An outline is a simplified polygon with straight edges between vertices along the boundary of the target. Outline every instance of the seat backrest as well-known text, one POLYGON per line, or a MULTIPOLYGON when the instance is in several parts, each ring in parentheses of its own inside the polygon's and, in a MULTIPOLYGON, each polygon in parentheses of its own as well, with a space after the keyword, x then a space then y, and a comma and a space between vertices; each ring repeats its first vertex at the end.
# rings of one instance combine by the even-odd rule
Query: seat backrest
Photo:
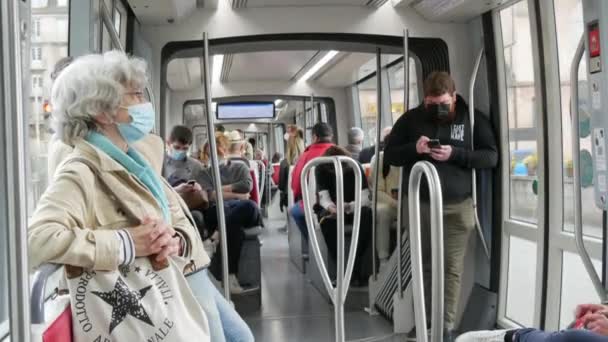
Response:
POLYGON ((277 185, 279 184, 280 170, 280 163, 275 163, 273 164, 272 165, 273 172, 272 175, 272 180, 276 186, 277 185))
POLYGON ((54 321, 50 322, 46 330, 42 334, 42 342, 73 342, 72 333, 72 319, 71 308, 69 304, 54 321))
POLYGON ((250 169, 250 173, 252 180, 252 188, 250 192, 250 199, 258 204, 258 207, 260 204, 260 200, 258 184, 257 175, 255 171, 256 170, 250 169))

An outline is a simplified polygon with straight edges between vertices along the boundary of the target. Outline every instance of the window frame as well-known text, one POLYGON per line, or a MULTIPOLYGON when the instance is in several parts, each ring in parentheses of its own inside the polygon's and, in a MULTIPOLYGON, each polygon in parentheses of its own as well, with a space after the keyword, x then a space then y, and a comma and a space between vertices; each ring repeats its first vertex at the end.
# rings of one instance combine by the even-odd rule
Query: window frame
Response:
POLYGON ((502 166, 502 188, 506 190, 502 192, 502 224, 499 301, 497 321, 500 326, 507 328, 518 328, 522 327, 520 323, 511 318, 507 317, 507 311, 509 267, 509 245, 511 236, 531 241, 536 243, 536 268, 534 310, 532 326, 540 328, 543 307, 544 285, 546 280, 545 255, 545 233, 547 218, 545 214, 546 199, 545 192, 545 144, 542 134, 545 130, 545 124, 542 119, 538 121, 536 141, 538 166, 537 170, 538 180, 537 206, 538 219, 535 224, 514 219, 510 216, 510 179, 511 175, 510 166, 510 151, 508 107, 506 69, 500 13, 503 10, 520 2, 527 3, 531 38, 533 71, 534 75, 534 94, 539 101, 535 101, 533 110, 537 113, 543 113, 542 98, 539 49, 535 2, 534 0, 515 0, 506 3, 492 10, 493 26, 495 44, 499 101, 500 127, 500 134, 499 138, 502 162, 498 163, 502 166))

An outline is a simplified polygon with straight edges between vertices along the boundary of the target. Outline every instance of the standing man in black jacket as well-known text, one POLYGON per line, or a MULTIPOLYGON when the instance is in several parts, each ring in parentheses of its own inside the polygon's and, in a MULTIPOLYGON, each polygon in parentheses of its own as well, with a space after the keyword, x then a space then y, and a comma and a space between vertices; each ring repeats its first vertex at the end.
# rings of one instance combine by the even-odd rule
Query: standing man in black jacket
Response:
MULTIPOLYGON (((496 166, 498 159, 497 146, 491 125, 483 114, 476 112, 474 132, 471 132, 468 107, 462 98, 455 91, 455 83, 447 72, 432 72, 424 83, 424 103, 399 117, 387 139, 384 157, 385 161, 392 165, 404 167, 404 180, 409 179, 409 173, 416 162, 423 160, 431 162, 437 169, 441 183, 443 201, 445 276, 445 309, 444 316, 446 332, 449 340, 454 325, 460 294, 465 255, 470 234, 475 228, 471 178, 472 169, 492 168, 496 166), (471 149, 471 138, 472 134, 474 138, 474 150, 471 149)), ((424 282, 427 322, 430 322, 431 265, 430 250, 430 220, 428 198, 428 188, 423 177, 421 189, 421 217, 424 282)))

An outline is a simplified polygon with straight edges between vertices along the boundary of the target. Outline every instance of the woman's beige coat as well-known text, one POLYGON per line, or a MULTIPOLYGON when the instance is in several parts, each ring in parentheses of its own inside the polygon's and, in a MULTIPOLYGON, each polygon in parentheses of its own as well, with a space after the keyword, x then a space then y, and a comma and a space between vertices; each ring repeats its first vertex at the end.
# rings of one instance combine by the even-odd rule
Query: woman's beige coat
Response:
MULTIPOLYGON (((40 200, 30 223, 28 234, 28 241, 30 253, 30 263, 33 268, 47 262, 77 266, 95 270, 116 270, 119 265, 121 243, 114 230, 138 226, 138 222, 131 222, 114 196, 120 197, 121 201, 141 220, 147 215, 153 218, 162 218, 162 211, 156 200, 143 184, 120 164, 106 154, 84 140, 75 143, 74 150, 57 170, 54 179, 40 200), (89 167, 81 162, 69 162, 74 158, 85 158, 97 167, 103 180, 113 191, 113 195, 106 192, 89 167)), ((187 208, 179 196, 162 178, 161 173, 164 155, 164 145, 160 136, 148 135, 133 146, 148 162, 164 183, 171 214, 171 225, 186 241, 185 256, 194 261, 195 269, 207 266, 209 261, 198 232, 186 215, 190 215, 187 208)))

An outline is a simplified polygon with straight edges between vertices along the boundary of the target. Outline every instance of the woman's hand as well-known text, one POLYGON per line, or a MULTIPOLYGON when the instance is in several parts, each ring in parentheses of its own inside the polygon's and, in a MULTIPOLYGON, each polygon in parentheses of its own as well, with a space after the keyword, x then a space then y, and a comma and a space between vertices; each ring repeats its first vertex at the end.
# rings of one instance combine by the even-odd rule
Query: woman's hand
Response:
POLYGON ((160 220, 152 219, 146 216, 139 227, 131 228, 127 229, 133 240, 135 247, 135 253, 137 257, 147 256, 160 253, 166 245, 170 244, 175 232, 172 227, 170 227, 160 220))

